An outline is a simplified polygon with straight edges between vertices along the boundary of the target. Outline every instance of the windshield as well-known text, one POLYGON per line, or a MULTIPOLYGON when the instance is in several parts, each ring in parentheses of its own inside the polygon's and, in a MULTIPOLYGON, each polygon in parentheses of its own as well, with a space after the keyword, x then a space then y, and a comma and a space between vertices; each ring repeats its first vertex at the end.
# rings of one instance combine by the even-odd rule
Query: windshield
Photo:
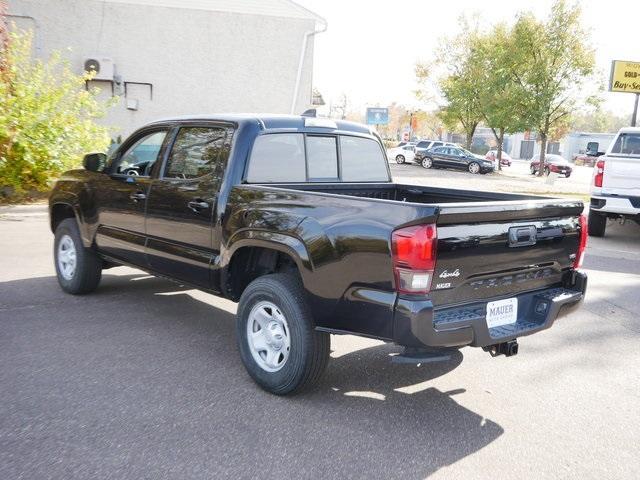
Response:
POLYGON ((620 133, 616 141, 611 150, 611 154, 625 155, 637 157, 640 157, 640 133, 620 133))

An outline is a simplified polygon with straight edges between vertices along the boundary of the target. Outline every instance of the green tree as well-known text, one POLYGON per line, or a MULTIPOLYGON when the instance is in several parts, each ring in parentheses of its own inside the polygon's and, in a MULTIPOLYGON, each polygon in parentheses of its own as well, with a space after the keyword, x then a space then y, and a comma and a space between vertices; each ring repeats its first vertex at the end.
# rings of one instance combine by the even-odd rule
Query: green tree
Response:
POLYGON ((437 53, 435 61, 431 64, 427 63, 417 64, 415 70, 417 81, 421 87, 416 94, 418 98, 423 100, 432 98, 428 92, 428 84, 433 81, 434 72, 441 68, 447 73, 435 81, 446 103, 439 111, 439 117, 449 130, 458 131, 462 130, 465 135, 466 148, 470 148, 475 130, 483 118, 478 100, 478 93, 481 89, 482 78, 481 73, 482 64, 478 60, 478 56, 471 54, 480 34, 477 25, 472 25, 468 19, 463 17, 460 21, 460 33, 450 38, 443 39, 437 53))
POLYGON ((469 55, 476 57, 473 61, 483 67, 477 70, 480 77, 476 83, 478 87, 476 94, 479 110, 486 126, 490 128, 496 140, 497 148, 498 168, 500 169, 505 133, 514 133, 528 129, 532 126, 528 106, 528 101, 524 98, 512 72, 517 75, 525 62, 514 61, 513 54, 513 31, 504 23, 500 23, 489 32, 476 36, 475 40, 469 51, 469 55))
POLYGON ((594 132, 615 133, 621 128, 628 125, 628 117, 616 115, 612 112, 604 109, 600 105, 579 112, 572 115, 571 130, 585 132, 594 132))
POLYGON ((27 32, 17 32, 9 35, 9 39, 0 50, 2 68, 0 72, 0 165, 0 187, 9 186, 18 194, 28 190, 43 191, 47 189, 49 179, 64 170, 79 165, 84 153, 105 150, 109 142, 108 129, 97 125, 94 120, 104 115, 108 104, 96 100, 96 91, 86 91, 85 84, 90 76, 74 74, 60 54, 55 52, 47 61, 32 60, 32 34, 27 32))
POLYGON ((594 54, 585 41, 588 37, 580 22, 580 8, 576 5, 569 5, 563 0, 557 0, 553 5, 549 17, 544 21, 538 21, 532 14, 520 14, 513 28, 512 61, 508 69, 510 76, 516 82, 522 98, 526 101, 531 121, 536 127, 541 145, 539 175, 543 174, 546 147, 548 141, 558 137, 567 130, 571 120, 571 113, 578 108, 583 99, 582 93, 585 83, 589 81, 594 71, 594 54))

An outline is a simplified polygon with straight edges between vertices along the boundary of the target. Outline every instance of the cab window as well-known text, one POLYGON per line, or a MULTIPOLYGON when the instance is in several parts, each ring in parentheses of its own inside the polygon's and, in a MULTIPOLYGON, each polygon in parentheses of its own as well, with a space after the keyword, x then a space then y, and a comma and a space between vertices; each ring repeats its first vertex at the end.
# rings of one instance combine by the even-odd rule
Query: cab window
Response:
POLYGON ((113 173, 132 176, 149 176, 152 168, 158 158, 161 149, 167 134, 166 130, 150 133, 142 137, 126 150, 114 164, 112 168, 113 173))
POLYGON ((303 134, 265 134, 257 137, 254 143, 247 173, 247 181, 251 183, 301 182, 306 182, 306 175, 304 138, 303 134))
POLYGON ((611 151, 612 154, 630 155, 635 156, 640 156, 640 134, 636 133, 620 133, 611 151))
POLYGON ((181 127, 174 142, 165 167, 164 178, 185 179, 194 179, 211 174, 218 177, 222 176, 226 160, 225 147, 227 136, 227 129, 222 127, 181 127))

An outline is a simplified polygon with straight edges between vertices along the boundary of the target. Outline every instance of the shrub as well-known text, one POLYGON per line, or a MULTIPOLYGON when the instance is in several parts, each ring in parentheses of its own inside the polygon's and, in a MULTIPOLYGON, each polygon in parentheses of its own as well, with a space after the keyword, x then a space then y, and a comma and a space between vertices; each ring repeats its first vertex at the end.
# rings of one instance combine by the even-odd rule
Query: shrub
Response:
POLYGON ((20 194, 29 191, 43 191, 47 189, 51 178, 62 171, 80 165, 84 153, 105 150, 109 143, 109 130, 105 127, 97 125, 94 120, 105 114, 108 104, 96 98, 97 90, 87 91, 85 85, 90 76, 75 74, 59 52, 53 53, 47 61, 35 60, 31 57, 33 35, 29 32, 15 32, 10 35, 7 43, 0 51, 0 188, 20 194))

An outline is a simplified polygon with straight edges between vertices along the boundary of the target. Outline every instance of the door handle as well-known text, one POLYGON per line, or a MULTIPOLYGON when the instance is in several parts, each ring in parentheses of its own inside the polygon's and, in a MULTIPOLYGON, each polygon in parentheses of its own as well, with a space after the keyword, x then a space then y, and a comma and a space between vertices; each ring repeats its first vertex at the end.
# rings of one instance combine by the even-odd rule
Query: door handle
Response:
POLYGON ((131 194, 130 193, 130 198, 136 202, 139 200, 144 200, 147 198, 145 193, 141 192, 136 192, 131 194))
POLYGON ((197 211, 209 208, 209 203, 206 202, 201 200, 196 199, 188 202, 187 206, 191 209, 195 211, 197 211))

